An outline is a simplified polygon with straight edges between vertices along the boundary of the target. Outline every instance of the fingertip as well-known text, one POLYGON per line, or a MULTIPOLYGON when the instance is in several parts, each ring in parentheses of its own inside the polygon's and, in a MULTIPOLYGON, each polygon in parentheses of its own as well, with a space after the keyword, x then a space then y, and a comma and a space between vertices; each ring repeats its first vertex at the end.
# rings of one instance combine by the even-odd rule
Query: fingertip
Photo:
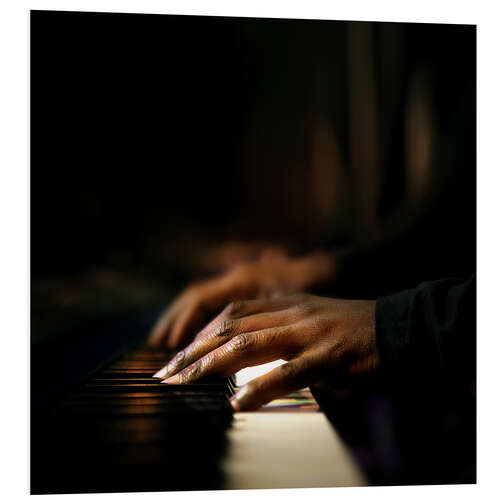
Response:
POLYGON ((249 389, 250 389, 248 384, 244 385, 236 394, 234 394, 230 400, 230 404, 235 412, 243 411, 248 404, 249 389))
POLYGON ((154 378, 163 378, 167 373, 167 366, 165 366, 153 375, 151 376, 154 378))
POLYGON ((181 383, 180 376, 179 374, 176 374, 162 381, 161 383, 166 384, 168 384, 177 385, 181 383))
POLYGON ((241 411, 240 405, 235 397, 233 397, 230 399, 230 403, 232 408, 234 412, 238 412, 241 411))

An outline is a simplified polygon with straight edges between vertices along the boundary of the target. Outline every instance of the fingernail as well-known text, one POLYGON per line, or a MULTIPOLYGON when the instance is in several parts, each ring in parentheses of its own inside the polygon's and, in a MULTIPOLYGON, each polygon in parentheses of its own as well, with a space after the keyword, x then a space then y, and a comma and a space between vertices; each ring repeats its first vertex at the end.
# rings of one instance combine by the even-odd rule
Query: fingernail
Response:
POLYGON ((179 374, 174 375, 174 376, 167 378, 160 383, 169 384, 180 384, 180 378, 179 374))
POLYGON ((162 378, 166 376, 167 372, 167 366, 165 366, 153 375, 154 378, 162 378))

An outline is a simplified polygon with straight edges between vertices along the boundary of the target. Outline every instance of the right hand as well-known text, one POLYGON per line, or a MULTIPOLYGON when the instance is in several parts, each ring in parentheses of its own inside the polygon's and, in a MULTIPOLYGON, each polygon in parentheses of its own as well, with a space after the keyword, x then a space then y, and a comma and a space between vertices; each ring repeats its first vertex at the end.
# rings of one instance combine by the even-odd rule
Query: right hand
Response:
POLYGON ((235 411, 252 411, 274 399, 313 384, 326 384, 333 387, 341 387, 352 382, 358 383, 375 373, 380 364, 375 331, 376 300, 342 300, 303 294, 295 294, 271 299, 239 301, 230 304, 196 336, 195 340, 152 377, 162 378, 165 384, 187 384, 212 375, 224 378, 239 371, 243 368, 281 359, 288 362, 266 374, 251 381, 230 399, 235 411))
POLYGON ((184 342, 195 329, 203 326, 215 315, 218 310, 233 301, 269 297, 280 294, 305 291, 317 284, 330 279, 333 271, 332 259, 324 253, 315 253, 301 258, 291 258, 281 254, 262 258, 258 261, 237 265, 219 277, 190 285, 162 314, 154 326, 149 339, 151 345, 173 348, 184 342))

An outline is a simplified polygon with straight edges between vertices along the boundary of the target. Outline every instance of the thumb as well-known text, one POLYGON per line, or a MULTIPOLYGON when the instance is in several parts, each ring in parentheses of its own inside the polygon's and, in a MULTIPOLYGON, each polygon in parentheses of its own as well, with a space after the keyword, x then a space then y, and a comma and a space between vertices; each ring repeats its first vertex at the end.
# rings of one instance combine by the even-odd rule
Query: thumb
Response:
POLYGON ((305 356, 290 361, 275 368, 268 373, 254 379, 241 388, 231 399, 230 401, 234 411, 250 411, 255 410, 275 399, 305 387, 314 381, 314 374, 315 370, 311 368, 316 365, 317 360, 312 356, 305 356))

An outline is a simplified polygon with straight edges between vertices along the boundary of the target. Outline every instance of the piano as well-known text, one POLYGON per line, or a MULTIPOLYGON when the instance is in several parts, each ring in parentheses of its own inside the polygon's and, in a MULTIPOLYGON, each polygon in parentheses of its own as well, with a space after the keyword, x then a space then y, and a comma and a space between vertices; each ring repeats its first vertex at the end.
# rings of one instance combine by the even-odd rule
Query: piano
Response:
POLYGON ((449 396, 441 393, 429 394, 428 388, 396 395, 388 394, 377 386, 355 391, 312 388, 319 407, 273 403, 257 412, 233 414, 228 400, 239 380, 211 380, 183 386, 162 385, 152 376, 175 352, 152 350, 144 345, 144 339, 159 311, 155 309, 141 313, 137 311, 85 323, 64 333, 65 341, 31 346, 31 443, 30 486, 31 494, 164 491, 315 487, 409 484, 450 484, 475 482, 475 411, 472 405, 448 406, 449 396))
MULTIPOLYGON (((132 339, 121 331, 122 344, 118 352, 97 363, 91 373, 62 389, 44 405, 40 398, 40 387, 34 384, 37 394, 32 394, 31 437, 31 494, 163 491, 303 487, 353 486, 367 484, 367 478, 323 413, 314 408, 281 405, 268 407, 258 412, 233 414, 228 397, 235 392, 235 378, 178 386, 162 384, 151 376, 175 354, 171 351, 153 350, 141 342, 123 348, 132 339)), ((72 347, 76 351, 102 351, 102 346, 96 346, 97 338, 112 343, 112 330, 102 327, 108 334, 84 337, 72 347)), ((54 372, 52 384, 66 377, 54 372)), ((39 372, 36 356, 31 374, 39 372)), ((61 356, 52 353, 52 365, 61 356)))

